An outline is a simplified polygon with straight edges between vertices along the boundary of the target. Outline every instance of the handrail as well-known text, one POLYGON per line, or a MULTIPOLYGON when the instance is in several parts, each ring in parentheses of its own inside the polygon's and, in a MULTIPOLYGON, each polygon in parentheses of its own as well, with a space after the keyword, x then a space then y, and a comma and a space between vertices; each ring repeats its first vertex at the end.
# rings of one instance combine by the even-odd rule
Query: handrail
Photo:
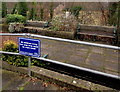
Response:
MULTIPOLYGON (((120 77, 115 75, 110 74, 98 71, 86 68, 80 67, 78 66, 65 63, 64 63, 57 61, 49 59, 46 59, 42 57, 38 58, 33 57, 36 59, 42 60, 48 62, 53 63, 64 66, 76 69, 81 70, 87 72, 93 73, 96 74, 107 77, 115 79, 120 80, 120 77)), ((0 51, 0 53, 7 54, 17 55, 21 55, 22 54, 10 52, 0 51)))
POLYGON ((20 36, 28 36, 42 38, 52 40, 60 41, 73 43, 86 45, 99 47, 112 49, 119 50, 120 50, 120 47, 116 46, 109 45, 101 44, 94 43, 82 41, 71 40, 67 39, 60 38, 45 36, 39 35, 27 33, 18 33, 20 34, 16 33, 0 33, 0 36, 3 36, 1 35, 6 36, 4 35, 8 36, 6 35, 20 36))

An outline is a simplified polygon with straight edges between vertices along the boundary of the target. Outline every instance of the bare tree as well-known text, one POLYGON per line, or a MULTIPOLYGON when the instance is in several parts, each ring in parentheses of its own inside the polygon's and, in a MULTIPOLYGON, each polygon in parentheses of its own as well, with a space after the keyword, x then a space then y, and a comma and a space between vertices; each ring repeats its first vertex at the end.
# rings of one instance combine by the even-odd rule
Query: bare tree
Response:
POLYGON ((104 6, 109 4, 107 3, 109 2, 102 3, 104 2, 99 2, 98 1, 99 5, 102 15, 102 21, 104 24, 105 26, 107 23, 107 17, 105 13, 106 13, 105 10, 106 7, 104 6), (105 5, 105 3, 106 3, 106 4, 105 5))

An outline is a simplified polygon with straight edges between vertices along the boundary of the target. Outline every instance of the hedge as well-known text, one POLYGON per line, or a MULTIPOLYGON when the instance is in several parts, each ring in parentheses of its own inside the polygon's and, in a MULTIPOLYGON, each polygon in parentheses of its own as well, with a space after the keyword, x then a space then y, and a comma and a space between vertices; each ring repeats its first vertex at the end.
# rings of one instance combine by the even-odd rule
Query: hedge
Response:
POLYGON ((17 14, 8 14, 6 17, 6 23, 8 24, 13 22, 17 22, 24 23, 26 22, 26 18, 24 16, 17 14))

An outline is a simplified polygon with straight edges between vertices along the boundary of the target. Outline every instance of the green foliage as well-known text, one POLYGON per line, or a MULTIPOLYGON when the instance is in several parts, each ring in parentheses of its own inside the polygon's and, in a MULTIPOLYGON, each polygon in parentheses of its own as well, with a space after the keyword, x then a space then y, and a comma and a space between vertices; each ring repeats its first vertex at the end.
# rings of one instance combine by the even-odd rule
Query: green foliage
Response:
MULTIPOLYGON (((10 55, 4 54, 2 56, 2 60, 5 61, 6 61, 10 64, 17 66, 27 66, 28 65, 27 62, 28 62, 27 57, 23 56, 10 55)), ((16 43, 12 41, 8 41, 10 40, 4 42, 4 46, 3 51, 12 52, 16 52, 17 54, 18 50, 18 47, 16 43)))
POLYGON ((14 5, 11 15, 12 14, 17 14, 17 4, 14 5))
POLYGON ((40 19, 43 20, 44 9, 42 7, 40 10, 40 19))
MULTIPOLYGON (((5 61, 6 61, 10 64, 17 66, 28 66, 28 57, 26 56, 12 55, 2 54, 2 60, 5 61)), ((9 52, 13 52, 18 53, 18 47, 16 43, 12 41, 9 40, 4 42, 4 46, 3 51, 9 52)), ((31 64, 32 65, 42 66, 49 65, 49 63, 45 63, 41 61, 36 59, 32 59, 31 64)))
POLYGON ((2 18, 4 18, 7 14, 7 7, 5 2, 2 2, 2 18))
POLYGON ((40 20, 43 20, 44 10, 44 9, 41 2, 40 5, 40 20))
POLYGON ((6 41, 5 40, 4 45, 3 51, 14 52, 18 52, 18 48, 17 44, 12 41, 6 41))
POLYGON ((30 13, 29 21, 30 20, 34 20, 35 15, 34 8, 31 8, 30 13))
POLYGON ((116 2, 112 4, 109 8, 108 23, 111 25, 117 25, 118 19, 118 5, 120 5, 116 2))
POLYGON ((8 24, 13 22, 17 22, 24 23, 26 22, 26 18, 24 16, 17 14, 8 14, 6 17, 6 23, 8 23, 8 24))
POLYGON ((37 9, 36 5, 37 7, 37 2, 33 2, 34 14, 34 18, 36 21, 37 17, 37 9))
POLYGON ((32 4, 32 9, 31 7, 30 13, 29 20, 35 20, 37 15, 36 14, 36 9, 35 9, 36 7, 36 3, 34 1, 32 4))
POLYGON ((82 6, 74 6, 76 7, 72 7, 70 10, 73 15, 78 19, 79 13, 82 8, 80 7, 82 6))
POLYGON ((115 36, 116 38, 116 40, 115 45, 120 46, 120 2, 115 2, 111 5, 110 5, 109 9, 108 22, 111 26, 116 26, 117 27, 117 31, 115 36))
POLYGON ((18 5, 18 14, 25 16, 27 16, 28 6, 27 8, 27 3, 25 2, 19 2, 18 5))
POLYGON ((50 19, 54 18, 53 17, 53 12, 54 14, 53 7, 53 2, 51 2, 50 9, 50 19))
POLYGON ((22 91, 24 90, 24 87, 20 87, 19 90, 22 91))

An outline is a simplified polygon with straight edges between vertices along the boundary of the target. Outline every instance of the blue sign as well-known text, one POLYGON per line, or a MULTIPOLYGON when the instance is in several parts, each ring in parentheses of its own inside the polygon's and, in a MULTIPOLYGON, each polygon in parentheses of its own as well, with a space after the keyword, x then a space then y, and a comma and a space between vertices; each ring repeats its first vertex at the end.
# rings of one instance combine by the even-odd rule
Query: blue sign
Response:
POLYGON ((30 56, 35 57, 40 57, 40 40, 38 39, 24 38, 20 37, 18 38, 19 42, 18 40, 19 48, 19 54, 30 56))

